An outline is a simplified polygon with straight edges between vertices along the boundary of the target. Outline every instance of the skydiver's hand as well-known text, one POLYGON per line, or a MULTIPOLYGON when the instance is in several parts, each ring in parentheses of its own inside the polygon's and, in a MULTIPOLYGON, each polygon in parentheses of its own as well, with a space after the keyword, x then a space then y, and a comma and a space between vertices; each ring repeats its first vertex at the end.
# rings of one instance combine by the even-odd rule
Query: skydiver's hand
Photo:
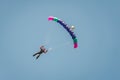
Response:
POLYGON ((47 50, 44 52, 47 53, 49 51, 47 50))

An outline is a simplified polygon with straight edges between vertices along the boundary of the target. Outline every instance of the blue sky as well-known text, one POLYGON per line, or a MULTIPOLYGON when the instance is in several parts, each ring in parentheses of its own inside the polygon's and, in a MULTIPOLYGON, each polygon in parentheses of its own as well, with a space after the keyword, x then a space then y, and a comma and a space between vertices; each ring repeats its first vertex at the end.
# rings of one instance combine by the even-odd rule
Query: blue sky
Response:
POLYGON ((0 0, 0 52, 1 50, 0 57, 0 80, 120 80, 120 9, 120 0, 57 0, 28 0, 0 0), (64 20, 69 26, 75 25, 75 29, 74 31, 77 36, 79 46, 77 49, 73 49, 73 43, 71 38, 67 32, 62 28, 62 26, 53 21, 49 22, 47 18, 52 15, 64 20), (32 56, 34 53, 39 51, 39 47, 44 44, 48 50, 50 51, 46 54, 41 55, 39 59, 37 60, 32 56))

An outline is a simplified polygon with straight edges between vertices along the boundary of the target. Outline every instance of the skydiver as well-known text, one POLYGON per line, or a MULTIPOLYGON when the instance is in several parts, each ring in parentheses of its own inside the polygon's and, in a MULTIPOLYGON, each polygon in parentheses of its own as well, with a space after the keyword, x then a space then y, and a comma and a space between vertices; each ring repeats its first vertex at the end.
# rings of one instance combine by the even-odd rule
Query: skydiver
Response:
POLYGON ((37 56, 36 59, 38 59, 42 53, 47 53, 49 51, 45 49, 44 46, 41 46, 40 49, 41 50, 33 55, 34 56, 38 55, 37 56))

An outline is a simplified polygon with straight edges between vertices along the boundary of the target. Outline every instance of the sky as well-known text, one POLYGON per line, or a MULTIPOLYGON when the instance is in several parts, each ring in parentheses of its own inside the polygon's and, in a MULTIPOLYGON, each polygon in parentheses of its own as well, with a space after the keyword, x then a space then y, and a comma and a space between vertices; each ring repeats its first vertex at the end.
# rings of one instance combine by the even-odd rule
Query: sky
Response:
POLYGON ((120 0, 0 0, 0 80, 120 80, 120 9, 120 0), (53 21, 49 21, 46 19, 50 16, 54 16, 59 18, 66 22, 70 26, 75 26, 74 31, 77 37, 78 41, 78 48, 76 49, 73 48, 73 43, 72 39, 66 30, 62 26, 57 23, 53 21), (42 54, 37 61, 32 55, 37 52, 38 52, 41 45, 43 45, 49 50, 47 54, 42 54))

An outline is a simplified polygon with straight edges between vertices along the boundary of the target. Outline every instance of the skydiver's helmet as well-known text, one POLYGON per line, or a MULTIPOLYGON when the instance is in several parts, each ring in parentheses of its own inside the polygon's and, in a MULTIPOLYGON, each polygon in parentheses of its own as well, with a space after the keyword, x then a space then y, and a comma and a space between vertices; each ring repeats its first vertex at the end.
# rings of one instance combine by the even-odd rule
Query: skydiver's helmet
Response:
POLYGON ((44 46, 41 46, 40 49, 45 52, 46 50, 44 46))

